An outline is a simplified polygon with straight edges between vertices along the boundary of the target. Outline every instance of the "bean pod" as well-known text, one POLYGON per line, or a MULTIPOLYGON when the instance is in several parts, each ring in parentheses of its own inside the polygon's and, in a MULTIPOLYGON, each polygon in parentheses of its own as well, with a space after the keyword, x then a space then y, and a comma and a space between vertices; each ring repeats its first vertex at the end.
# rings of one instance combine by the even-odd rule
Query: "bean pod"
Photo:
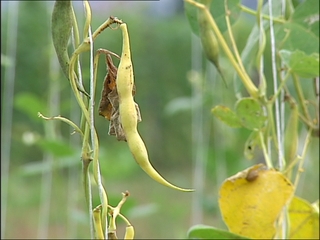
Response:
POLYGON ((123 37, 123 42, 122 53, 118 69, 117 80, 117 89, 119 97, 119 107, 121 123, 126 137, 129 148, 134 158, 140 167, 153 179, 161 184, 177 190, 184 191, 194 191, 191 189, 184 189, 173 185, 164 179, 153 167, 149 161, 147 150, 144 143, 139 134, 137 128, 137 122, 138 122, 136 109, 135 104, 132 93, 134 82, 133 67, 131 57, 129 37, 126 24, 122 23, 120 27, 123 37))

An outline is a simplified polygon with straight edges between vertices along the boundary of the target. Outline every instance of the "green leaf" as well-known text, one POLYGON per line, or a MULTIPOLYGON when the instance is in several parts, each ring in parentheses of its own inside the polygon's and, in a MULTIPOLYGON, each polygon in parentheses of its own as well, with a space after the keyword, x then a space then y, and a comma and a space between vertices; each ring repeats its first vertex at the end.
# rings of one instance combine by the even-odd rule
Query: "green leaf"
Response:
POLYGON ((290 51, 301 50, 307 54, 311 54, 315 52, 319 52, 319 36, 316 35, 303 26, 296 23, 291 23, 290 22, 283 24, 279 25, 275 25, 275 32, 276 42, 279 43, 278 48, 282 49, 286 49, 290 51))
POLYGON ((9 67, 13 65, 13 63, 12 59, 8 56, 5 55, 1 53, 1 66, 5 67, 9 67))
POLYGON ((188 232, 188 238, 191 239, 250 239, 227 231, 215 228, 210 226, 204 225, 196 225, 192 227, 191 227, 188 232))
POLYGON ((192 32, 198 36, 199 36, 199 31, 197 19, 197 11, 198 11, 197 7, 196 7, 188 2, 184 1, 184 10, 187 18, 189 22, 189 24, 191 28, 192 32))
POLYGON ((317 0, 307 0, 309 1, 304 1, 300 4, 297 7, 293 15, 293 21, 298 24, 305 27, 305 29, 307 29, 314 33, 317 36, 319 36, 319 1, 317 0))
POLYGON ((52 153, 54 156, 59 157, 64 157, 73 155, 75 151, 74 150, 69 144, 61 140, 49 140, 43 139, 45 140, 42 140, 37 143, 41 148, 43 151, 52 153))
POLYGON ((293 52, 291 52, 287 50, 280 50, 279 53, 281 58, 284 62, 291 70, 291 71, 304 78, 313 78, 319 76, 319 55, 318 53, 314 53, 310 55, 306 55, 304 52, 297 50, 293 52))
POLYGON ((60 65, 66 77, 69 78, 68 70, 69 68, 69 58, 67 50, 68 42, 71 35, 73 13, 71 1, 66 0, 64 1, 56 1, 54 7, 52 15, 52 36, 53 42, 57 55, 60 65))
POLYGON ((61 169, 79 166, 80 162, 81 161, 75 161, 75 155, 71 156, 65 157, 61 157, 57 159, 52 163, 48 161, 40 161, 32 162, 22 165, 19 169, 19 174, 26 176, 37 175, 42 174, 45 172, 49 172, 53 170, 54 169, 61 169))
POLYGON ((45 103, 40 98, 33 94, 29 93, 20 93, 15 97, 14 104, 15 108, 16 108, 28 115, 30 118, 36 121, 40 121, 38 116, 37 113, 40 112, 45 112, 47 108, 46 107, 45 103))
POLYGON ((253 131, 249 136, 245 144, 244 153, 246 159, 251 160, 253 159, 256 147, 256 146, 260 146, 259 132, 257 131, 253 131))
POLYGON ((189 97, 177 97, 170 101, 169 102, 165 107, 164 112, 168 115, 172 115, 180 112, 187 111, 191 110, 192 103, 192 99, 189 97))
POLYGON ((253 130, 257 129, 261 129, 264 125, 267 118, 264 114, 263 110, 260 104, 255 99, 251 98, 243 98, 238 101, 235 108, 237 114, 241 121, 243 126, 249 129, 253 130))
MULTIPOLYGON (((227 26, 225 18, 226 14, 225 9, 225 1, 212 1, 211 5, 210 6, 210 11, 217 24, 219 28, 222 33, 226 31, 227 31, 227 26)), ((226 1, 227 3, 228 9, 230 12, 229 19, 230 17, 230 23, 231 25, 235 23, 238 19, 240 15, 241 9, 237 6, 240 4, 240 0, 234 0, 230 1, 226 1)))
MULTIPOLYGON (((226 31, 227 27, 225 19, 225 10, 224 1, 213 1, 210 6, 210 11, 212 16, 215 20, 219 28, 222 33, 226 31)), ((184 7, 186 16, 189 22, 189 24, 194 34, 195 34, 199 37, 199 29, 197 17, 198 8, 190 3, 188 2, 184 2, 184 7)), ((240 2, 240 0, 234 0, 232 1, 227 1, 228 7, 229 12, 230 10, 230 21, 231 25, 239 18, 240 12, 240 7, 239 9, 238 5, 240 2)))
POLYGON ((214 115, 220 120, 226 124, 231 127, 236 128, 242 127, 241 122, 237 115, 230 109, 229 108, 224 106, 218 105, 211 110, 214 115))

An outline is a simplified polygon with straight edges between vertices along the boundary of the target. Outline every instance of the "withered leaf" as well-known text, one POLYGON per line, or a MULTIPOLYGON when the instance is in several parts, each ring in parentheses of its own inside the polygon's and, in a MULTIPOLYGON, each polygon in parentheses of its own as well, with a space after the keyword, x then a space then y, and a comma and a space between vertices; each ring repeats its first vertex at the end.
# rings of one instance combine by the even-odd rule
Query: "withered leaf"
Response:
MULTIPOLYGON (((106 54, 106 64, 108 73, 105 78, 99 106, 99 115, 104 117, 110 121, 108 134, 111 135, 116 136, 118 141, 127 141, 122 127, 121 120, 119 112, 119 97, 117 91, 116 85, 117 71, 117 67, 115 67, 112 60, 111 55, 106 54)), ((140 110, 139 109, 138 104, 135 103, 136 110, 137 112, 138 122, 142 121, 141 120, 140 110)), ((133 87, 132 95, 135 96, 135 84, 133 87)))
POLYGON ((107 95, 113 91, 116 91, 116 83, 117 69, 114 65, 111 56, 108 54, 106 54, 106 58, 107 70, 108 72, 105 78, 103 88, 101 95, 101 98, 99 108, 99 115, 103 116, 109 120, 111 119, 111 117, 113 109, 112 105, 107 95))

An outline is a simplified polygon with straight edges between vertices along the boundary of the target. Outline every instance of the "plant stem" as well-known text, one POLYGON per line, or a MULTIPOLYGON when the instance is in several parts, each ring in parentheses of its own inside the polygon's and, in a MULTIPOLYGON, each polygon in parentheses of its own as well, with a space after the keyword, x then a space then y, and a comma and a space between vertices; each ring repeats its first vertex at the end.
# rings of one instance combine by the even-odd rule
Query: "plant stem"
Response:
POLYGON ((294 189, 296 190, 298 185, 301 174, 303 171, 303 165, 305 161, 307 151, 310 141, 311 143, 311 138, 312 128, 310 128, 306 137, 305 143, 303 149, 301 156, 301 158, 297 171, 296 177, 294 183, 294 189))
POLYGON ((312 121, 306 106, 305 103, 306 101, 301 87, 300 82, 296 74, 292 73, 293 80, 296 91, 298 95, 298 100, 299 98, 300 105, 304 114, 304 117, 307 118, 308 122, 312 122, 312 121))
POLYGON ((40 117, 45 120, 59 120, 64 122, 71 126, 72 128, 81 135, 82 138, 83 136, 83 132, 81 130, 75 123, 68 119, 60 116, 54 117, 46 117, 39 112, 38 113, 38 117, 40 117))
MULTIPOLYGON (((252 15, 257 15, 257 12, 241 4, 238 4, 238 7, 244 12, 248 13, 252 15)), ((286 21, 284 19, 280 18, 272 18, 272 21, 276 23, 286 23, 286 21)), ((262 14, 262 18, 268 20, 270 20, 271 19, 269 15, 262 14)))
POLYGON ((262 131, 259 130, 259 136, 261 145, 264 155, 265 160, 268 168, 270 169, 273 168, 273 165, 268 153, 264 140, 264 139, 262 131))
POLYGON ((201 4, 198 3, 192 0, 183 0, 201 9, 205 14, 219 41, 219 43, 230 61, 234 68, 237 72, 241 79, 249 94, 254 98, 258 98, 259 94, 258 90, 249 77, 244 69, 241 68, 235 59, 226 42, 214 20, 208 9, 205 5, 201 4))
POLYGON ((100 169, 98 157, 99 151, 99 144, 97 135, 94 124, 94 103, 95 95, 96 81, 95 77, 96 75, 94 71, 95 66, 94 61, 94 54, 93 52, 94 46, 93 38, 91 30, 91 26, 89 24, 88 32, 90 43, 90 95, 91 95, 89 107, 90 118, 91 142, 93 149, 93 162, 94 176, 99 188, 100 200, 102 204, 102 229, 105 230, 105 236, 108 236, 108 229, 107 227, 108 223, 107 219, 108 205, 108 201, 107 194, 102 184, 100 169))
MULTIPOLYGON (((283 170, 285 166, 285 162, 283 154, 284 150, 283 139, 283 132, 281 127, 281 123, 280 106, 278 98, 275 98, 275 119, 277 135, 277 142, 276 140, 278 147, 278 159, 279 167, 281 171, 283 170)), ((269 3, 269 7, 270 23, 270 34, 271 50, 272 70, 274 89, 274 93, 278 92, 277 91, 278 81, 277 77, 276 58, 276 49, 274 31, 273 24, 272 1, 270 0, 267 2, 269 3)))
POLYGON ((237 45, 236 45, 232 31, 231 25, 230 22, 229 13, 230 13, 227 7, 227 1, 225 1, 225 5, 226 17, 225 16, 228 32, 230 39, 234 54, 237 61, 241 70, 244 71, 245 71, 245 69, 242 63, 242 61, 240 55, 238 51, 237 45))
POLYGON ((273 105, 275 101, 279 96, 279 95, 283 89, 283 88, 285 85, 285 84, 289 78, 290 74, 290 72, 288 71, 285 76, 282 80, 277 90, 272 97, 269 102, 269 103, 273 105))

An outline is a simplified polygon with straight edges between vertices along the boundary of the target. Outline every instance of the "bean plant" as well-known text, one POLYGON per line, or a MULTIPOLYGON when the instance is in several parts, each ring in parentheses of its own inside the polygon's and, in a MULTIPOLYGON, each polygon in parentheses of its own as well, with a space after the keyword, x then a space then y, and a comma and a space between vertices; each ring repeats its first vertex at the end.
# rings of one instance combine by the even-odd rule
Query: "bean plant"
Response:
MULTIPOLYGON (((319 238, 319 200, 313 204, 295 195, 304 167, 310 142, 319 137, 319 2, 310 0, 301 2, 289 1, 257 1, 257 10, 252 10, 242 5, 240 1, 185 0, 185 11, 193 33, 200 38, 205 56, 216 68, 221 76, 225 70, 220 67, 219 61, 222 52, 233 68, 233 79, 227 79, 227 85, 233 85, 237 99, 233 108, 222 105, 213 106, 212 111, 214 117, 233 128, 246 128, 252 132, 243 145, 245 157, 250 160, 256 158, 258 151, 262 151, 264 162, 250 167, 226 179, 219 189, 219 206, 222 217, 229 231, 218 229, 212 226, 202 225, 193 226, 188 233, 189 238, 231 238, 283 238, 287 239, 298 238, 319 238), (254 15, 256 21, 245 46, 240 54, 234 37, 232 25, 237 19, 242 11, 254 15), (266 55, 271 55, 271 65, 266 65, 266 55), (251 76, 253 71, 257 72, 258 78, 256 82, 251 76), (308 133, 302 141, 301 127, 308 133), (268 80, 266 75, 268 71, 273 72, 268 80), (307 96, 302 86, 307 86, 307 96)), ((310 161, 319 161, 311 157, 310 161)))
MULTIPOLYGON (((243 143, 244 155, 247 159, 255 159, 258 152, 262 152, 263 162, 244 169, 220 183, 219 196, 219 206, 222 218, 229 231, 206 225, 196 225, 190 228, 187 234, 189 238, 203 239, 266 238, 319 238, 319 202, 311 203, 295 195, 303 170, 310 143, 319 136, 319 1, 309 0, 298 2, 292 0, 280 1, 257 1, 257 9, 253 10, 243 6, 239 0, 214 1, 210 0, 184 0, 185 12, 192 31, 200 39, 204 54, 216 69, 225 86, 222 91, 233 91, 237 99, 233 107, 222 105, 212 106, 212 113, 215 118, 232 128, 245 128, 251 131, 249 138, 243 143), (242 12, 255 16, 255 22, 244 49, 240 52, 236 43, 232 26, 242 12), (229 64, 228 73, 221 63, 221 56, 225 57, 229 64), (266 65, 266 55, 271 56, 271 65, 266 65), (301 128, 307 133, 302 141, 301 128), (257 79, 253 79, 252 72, 257 72, 257 79), (266 75, 267 70, 271 72, 271 76, 266 75)), ((150 163, 146 146, 137 130, 137 125, 141 120, 139 106, 134 100, 135 91, 133 65, 131 58, 130 41, 130 22, 111 16, 93 32, 91 28, 92 13, 89 2, 85 0, 83 3, 85 11, 85 20, 82 39, 79 33, 79 27, 71 1, 56 1, 52 15, 52 39, 61 68, 71 87, 81 111, 81 121, 79 126, 70 120, 61 116, 49 117, 38 115, 46 120, 60 120, 70 125, 82 138, 82 150, 81 154, 83 186, 90 215, 91 238, 117 239, 116 217, 120 217, 127 225, 124 239, 134 239, 134 226, 121 212, 121 208, 130 194, 127 190, 122 195, 122 199, 115 208, 109 204, 107 190, 104 186, 100 170, 98 133, 96 132, 94 113, 97 109, 95 103, 97 69, 101 54, 105 57, 107 72, 104 82, 98 113, 109 121, 109 135, 115 136, 117 140, 126 142, 136 162, 152 179, 168 187, 185 192, 197 191, 197 189, 187 189, 175 186, 163 178, 150 163), (122 52, 118 54, 109 49, 100 48, 94 52, 94 42, 102 31, 121 31, 123 43, 122 52), (89 52, 90 64, 90 79, 89 90, 84 88, 80 56, 85 52, 89 52), (100 204, 93 207, 89 165, 93 164, 92 173, 99 190, 100 204), (71 39, 74 52, 69 55, 68 48, 71 39), (119 58, 120 62, 118 67, 113 64, 112 58, 119 58)))

